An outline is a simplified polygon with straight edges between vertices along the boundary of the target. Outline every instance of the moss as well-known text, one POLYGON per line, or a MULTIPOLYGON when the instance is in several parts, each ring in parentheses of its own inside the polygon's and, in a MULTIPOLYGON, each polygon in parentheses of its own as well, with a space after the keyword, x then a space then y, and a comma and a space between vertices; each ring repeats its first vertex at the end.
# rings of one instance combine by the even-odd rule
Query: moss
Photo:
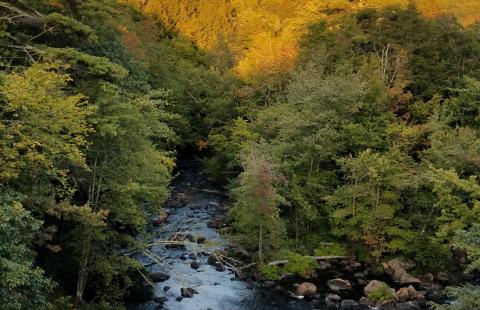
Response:
POLYGON ((260 273, 266 278, 270 280, 276 280, 287 274, 291 274, 303 277, 308 277, 314 272, 317 265, 316 261, 309 257, 290 251, 286 251, 280 257, 289 261, 283 266, 272 266, 264 265, 259 268, 260 273))
POLYGON ((394 292, 394 290, 390 288, 387 284, 381 284, 369 294, 367 295, 368 299, 373 301, 380 302, 393 299, 395 297, 394 292))

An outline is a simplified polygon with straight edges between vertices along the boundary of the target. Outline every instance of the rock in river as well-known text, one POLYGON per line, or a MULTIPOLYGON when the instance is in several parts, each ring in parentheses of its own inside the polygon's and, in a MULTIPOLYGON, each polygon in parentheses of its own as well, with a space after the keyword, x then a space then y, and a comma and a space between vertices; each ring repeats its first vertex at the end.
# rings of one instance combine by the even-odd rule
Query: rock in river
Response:
POLYGON ((195 261, 192 261, 190 266, 191 266, 192 269, 196 270, 200 268, 200 265, 198 261, 194 260, 195 261))
POLYGON ((304 282, 300 284, 298 284, 296 285, 295 294, 298 296, 310 296, 315 295, 317 291, 317 286, 312 283, 308 282, 304 282))
POLYGON ((348 291, 352 290, 352 286, 350 282, 346 280, 339 278, 335 278, 337 279, 332 279, 327 282, 327 286, 333 291, 337 292, 342 291, 348 291))
POLYGON ((199 294, 198 291, 193 288, 189 287, 185 288, 181 288, 181 296, 185 298, 191 298, 195 295, 193 294, 199 294))
POLYGON ((159 282, 163 282, 169 279, 171 277, 168 274, 160 272, 156 272, 158 273, 153 273, 149 274, 149 278, 150 278, 152 282, 156 283, 159 282))
POLYGON ((410 285, 409 287, 404 287, 399 289, 395 294, 397 301, 402 302, 406 302, 415 298, 416 298, 417 294, 417 292, 414 287, 410 285))

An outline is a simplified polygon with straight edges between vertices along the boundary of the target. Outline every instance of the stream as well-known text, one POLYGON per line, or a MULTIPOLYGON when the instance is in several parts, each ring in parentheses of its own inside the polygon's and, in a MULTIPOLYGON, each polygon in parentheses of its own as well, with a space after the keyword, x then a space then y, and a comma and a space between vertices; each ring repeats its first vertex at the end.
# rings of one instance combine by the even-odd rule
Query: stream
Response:
POLYGON ((220 235, 216 229, 209 227, 208 223, 216 218, 227 212, 226 199, 220 187, 210 183, 208 179, 201 171, 199 162, 192 160, 179 162, 176 180, 173 183, 172 197, 183 197, 185 201, 173 207, 171 203, 164 209, 168 215, 167 222, 152 229, 157 243, 166 240, 179 233, 191 239, 184 247, 167 247, 163 244, 154 245, 147 254, 142 253, 135 256, 138 261, 147 267, 149 273, 164 273, 169 275, 169 280, 155 283, 154 296, 147 302, 127 306, 129 310, 177 309, 182 310, 232 310, 315 309, 325 309, 316 307, 305 301, 292 298, 283 292, 278 292, 273 288, 268 289, 260 285, 241 280, 235 277, 234 272, 229 268, 222 269, 207 263, 208 254, 215 250, 222 250, 228 245, 228 241, 220 235), (199 293, 190 298, 181 298, 181 288, 193 288, 199 293), (198 263, 198 269, 193 269, 191 265, 194 260, 198 263), (199 237, 207 240, 201 244, 195 242, 199 237))

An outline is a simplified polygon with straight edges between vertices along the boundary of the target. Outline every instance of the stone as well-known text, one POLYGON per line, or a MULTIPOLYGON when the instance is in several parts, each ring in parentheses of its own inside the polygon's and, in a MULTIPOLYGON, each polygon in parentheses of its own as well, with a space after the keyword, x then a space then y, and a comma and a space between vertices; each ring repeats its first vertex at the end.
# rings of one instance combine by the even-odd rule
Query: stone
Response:
POLYGON ((369 296, 371 292, 379 288, 380 287, 385 286, 389 286, 384 282, 376 280, 373 280, 368 283, 368 284, 364 289, 364 294, 365 296, 369 296))
POLYGON ((449 274, 446 272, 441 272, 437 273, 435 277, 437 281, 444 283, 448 283, 450 279, 449 278, 449 274))
POLYGON ((156 297, 152 300, 155 302, 161 304, 163 304, 168 301, 168 298, 164 296, 160 297, 156 297))
POLYGON ((169 279, 171 277, 168 274, 160 272, 156 272, 158 273, 150 273, 149 275, 150 280, 155 283, 159 282, 163 282, 169 279))
POLYGON ((194 260, 195 261, 192 261, 190 265, 192 269, 196 270, 200 268, 200 263, 198 261, 194 260))
POLYGON ((216 218, 207 223, 207 225, 209 228, 218 229, 226 226, 222 218, 216 218))
POLYGON ((179 296, 176 298, 177 302, 181 302, 183 299, 183 297, 181 296, 179 296))
POLYGON ((319 260, 317 269, 321 271, 331 270, 332 269, 332 265, 329 263, 324 261, 320 261, 319 260))
POLYGON ((365 276, 365 274, 360 272, 355 273, 353 276, 355 277, 353 278, 359 279, 363 279, 365 276))
POLYGON ((194 294, 198 294, 198 291, 193 288, 189 287, 185 288, 181 288, 181 296, 184 298, 193 298, 194 294))
POLYGON ((426 292, 422 292, 424 291, 420 292, 417 292, 416 297, 415 295, 415 300, 419 305, 423 307, 427 305, 427 301, 425 296, 426 294, 426 292))
POLYGON ((216 271, 219 272, 224 272, 226 270, 224 266, 222 265, 217 265, 215 268, 216 271))
POLYGON ((215 266, 220 264, 221 266, 221 264, 218 258, 215 254, 210 254, 208 257, 207 262, 210 266, 211 265, 215 266))
POLYGON ((337 279, 332 279, 328 281, 327 282, 327 286, 333 291, 337 292, 344 291, 348 291, 352 290, 352 286, 350 282, 346 280, 339 278, 335 278, 337 279))
POLYGON ((317 287, 315 284, 308 282, 304 282, 296 286, 295 293, 295 295, 300 296, 310 296, 315 295, 317 291, 317 287))
POLYGON ((191 234, 187 234, 185 237, 185 239, 191 242, 194 242, 195 240, 193 235, 191 234))
POLYGON ((187 260, 188 256, 187 253, 183 253, 182 256, 181 254, 179 258, 182 260, 187 260))
POLYGON ((401 285, 417 284, 422 282, 419 279, 408 274, 407 271, 416 266, 412 261, 403 259, 396 258, 398 259, 393 259, 382 264, 385 270, 385 272, 391 276, 393 280, 401 285))
POLYGON ((202 236, 198 236, 196 241, 198 244, 202 244, 205 243, 206 239, 206 237, 202 236))
POLYGON ((364 305, 371 307, 373 307, 377 304, 375 302, 370 300, 366 297, 361 297, 359 301, 359 304, 364 305))
POLYGON ((421 308, 416 302, 410 301, 409 302, 399 303, 396 304, 396 306, 395 310, 421 310, 421 308))
POLYGON ((163 224, 169 223, 168 222, 167 216, 168 215, 165 214, 152 218, 151 222, 153 226, 157 227, 163 224))
POLYGON ((415 299, 417 292, 414 287, 410 285, 409 287, 403 287, 398 290, 395 295, 397 301, 402 302, 402 303, 405 302, 415 299))
POLYGON ((340 307, 343 309, 353 309, 359 306, 359 303, 354 300, 350 299, 344 299, 346 300, 342 300, 341 303, 340 307))
POLYGON ((168 286, 164 286, 163 289, 164 292, 166 292, 171 288, 168 286))
POLYGON ((332 308, 337 308, 341 300, 341 298, 339 295, 333 294, 328 294, 325 298, 325 302, 327 306, 327 307, 332 308))
POLYGON ((265 281, 263 284, 263 286, 267 288, 271 288, 271 287, 275 286, 276 283, 273 281, 265 281))

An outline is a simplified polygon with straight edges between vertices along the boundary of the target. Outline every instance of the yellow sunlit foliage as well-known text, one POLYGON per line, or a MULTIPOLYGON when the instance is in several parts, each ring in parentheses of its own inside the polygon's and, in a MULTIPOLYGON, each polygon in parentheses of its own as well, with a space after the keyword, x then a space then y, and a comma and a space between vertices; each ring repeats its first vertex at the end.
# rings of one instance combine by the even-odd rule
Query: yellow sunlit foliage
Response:
MULTIPOLYGON (((290 70, 297 54, 297 41, 305 32, 308 25, 321 19, 332 19, 344 13, 350 12, 369 7, 378 8, 397 5, 406 7, 410 0, 249 0, 123 0, 118 0, 135 6, 145 13, 159 18, 166 27, 177 31, 194 42, 201 48, 212 50, 217 50, 220 41, 225 42, 237 61, 234 71, 247 82, 258 81, 260 76, 270 73, 276 75, 290 70)), ((416 2, 420 11, 427 16, 432 18, 447 14, 454 14, 465 24, 472 24, 480 18, 480 1, 474 0, 422 0, 416 2)), ((131 45, 135 45, 135 38, 126 37, 125 41, 131 45)))

